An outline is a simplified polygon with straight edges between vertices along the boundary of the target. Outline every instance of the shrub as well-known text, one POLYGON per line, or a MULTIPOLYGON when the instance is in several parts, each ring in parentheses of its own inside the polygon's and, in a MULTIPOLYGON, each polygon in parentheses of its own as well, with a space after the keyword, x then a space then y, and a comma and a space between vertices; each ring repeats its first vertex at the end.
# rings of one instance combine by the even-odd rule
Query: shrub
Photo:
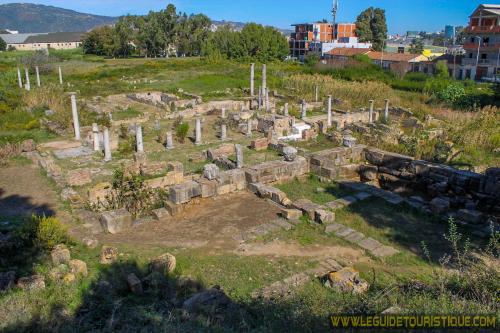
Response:
POLYGON ((107 210, 111 210, 123 208, 127 209, 132 215, 139 216, 143 213, 162 206, 163 199, 163 192, 150 188, 145 185, 143 177, 137 174, 126 175, 122 169, 117 169, 114 173, 111 193, 104 200, 99 202, 96 204, 90 204, 90 208, 95 211, 107 210))
POLYGON ((67 227, 60 222, 57 218, 53 217, 39 216, 33 215, 30 219, 26 221, 18 232, 19 238, 26 244, 32 245, 42 250, 51 250, 57 245, 63 243, 67 243, 71 240, 67 232, 67 227))
POLYGON ((182 117, 178 117, 174 122, 173 126, 173 130, 175 131, 176 136, 179 141, 179 142, 184 143, 187 136, 189 132, 189 124, 186 122, 184 122, 182 117))
POLYGON ((436 95, 440 100, 450 104, 452 105, 463 98, 465 98, 464 97, 466 93, 464 88, 461 84, 455 83, 454 84, 450 84, 446 86, 446 88, 437 92, 436 95))

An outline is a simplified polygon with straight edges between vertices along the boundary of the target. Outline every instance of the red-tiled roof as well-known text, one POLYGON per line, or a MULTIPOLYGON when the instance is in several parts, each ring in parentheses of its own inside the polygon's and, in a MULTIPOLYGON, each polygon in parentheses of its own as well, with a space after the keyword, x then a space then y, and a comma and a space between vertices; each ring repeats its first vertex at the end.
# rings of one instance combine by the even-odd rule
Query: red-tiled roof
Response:
POLYGON ((400 53, 396 53, 384 52, 382 55, 382 52, 374 51, 372 51, 367 54, 370 59, 375 60, 379 60, 383 59, 384 61, 401 62, 408 62, 420 56, 415 54, 400 53))
POLYGON ((370 49, 362 48, 335 48, 325 54, 337 56, 352 56, 360 54, 366 54, 370 52, 370 49))

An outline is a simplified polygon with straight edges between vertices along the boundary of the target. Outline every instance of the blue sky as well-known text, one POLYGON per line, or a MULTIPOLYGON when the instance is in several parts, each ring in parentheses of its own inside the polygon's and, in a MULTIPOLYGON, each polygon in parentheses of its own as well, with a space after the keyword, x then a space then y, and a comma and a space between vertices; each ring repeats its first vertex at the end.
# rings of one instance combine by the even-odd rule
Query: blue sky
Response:
MULTIPOLYGON (((281 28, 290 28, 290 24, 320 20, 324 18, 330 19, 331 0, 316 0, 311 2, 300 0, 159 0, 40 0, 33 1, 23 0, 19 2, 30 2, 66 8, 88 13, 113 16, 128 14, 144 14, 151 10, 158 10, 166 7, 169 2, 176 5, 178 10, 189 13, 203 13, 216 20, 229 20, 246 22, 250 21, 277 26, 281 28)), ((442 30, 446 24, 455 25, 467 25, 468 17, 477 6, 485 1, 468 0, 419 0, 415 1, 401 0, 340 0, 340 8, 338 16, 338 20, 342 22, 353 22, 360 11, 370 6, 379 7, 385 9, 390 33, 403 33, 408 30, 420 30, 433 31, 442 30)), ((0 0, 0 4, 10 3, 15 1, 9 0, 0 0)), ((495 3, 495 0, 486 1, 488 3, 495 3)))

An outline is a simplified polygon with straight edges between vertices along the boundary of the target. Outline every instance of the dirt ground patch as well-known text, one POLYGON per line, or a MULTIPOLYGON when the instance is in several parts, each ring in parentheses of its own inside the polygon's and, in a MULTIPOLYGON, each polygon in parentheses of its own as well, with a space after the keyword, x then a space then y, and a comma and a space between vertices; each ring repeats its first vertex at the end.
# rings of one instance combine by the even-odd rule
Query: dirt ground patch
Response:
POLYGON ((195 205, 188 207, 184 213, 176 217, 162 221, 157 221, 134 227, 122 233, 115 235, 99 235, 100 243, 113 244, 125 243, 129 245, 134 244, 157 246, 188 248, 205 248, 209 251, 234 250, 240 244, 234 238, 249 229, 277 218, 279 208, 247 192, 241 192, 231 195, 202 200, 195 205))
POLYGON ((58 203, 57 194, 48 182, 48 180, 41 175, 39 169, 33 165, 25 165, 23 166, 10 166, 0 168, 0 217, 7 217, 28 216, 32 214, 44 214, 48 216, 55 215, 58 203))

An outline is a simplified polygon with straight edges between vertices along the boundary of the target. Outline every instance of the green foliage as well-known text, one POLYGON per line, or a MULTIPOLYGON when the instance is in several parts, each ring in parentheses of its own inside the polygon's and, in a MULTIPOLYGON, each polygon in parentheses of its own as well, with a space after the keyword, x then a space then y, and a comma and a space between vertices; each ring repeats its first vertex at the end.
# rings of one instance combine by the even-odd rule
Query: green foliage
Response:
POLYGON ((285 37, 278 31, 271 27, 266 27, 253 23, 245 25, 241 32, 234 31, 231 27, 227 26, 219 28, 216 32, 210 34, 203 46, 202 55, 210 59, 217 59, 221 56, 230 59, 255 59, 263 62, 277 60, 283 60, 289 53, 288 44, 285 37))
POLYGON ((201 14, 188 16, 184 14, 178 14, 174 5, 170 4, 166 9, 158 12, 151 12, 145 16, 134 16, 128 15, 120 18, 114 27, 105 26, 97 28, 88 33, 83 42, 83 49, 86 54, 104 55, 111 57, 130 57, 134 52, 131 42, 136 46, 139 54, 148 57, 167 56, 172 54, 175 48, 180 55, 196 56, 200 54, 203 42, 207 40, 211 21, 207 16, 201 14))
POLYGON ((422 40, 423 39, 417 38, 413 40, 413 41, 410 45, 409 52, 412 54, 422 54, 424 50, 424 44, 422 40))
POLYGON ((461 84, 455 83, 450 83, 452 84, 448 84, 445 88, 441 90, 436 92, 436 96, 441 100, 452 105, 459 101, 465 96, 466 92, 464 88, 461 84))
POLYGON ((1 37, 0 39, 0 51, 6 51, 7 45, 7 44, 1 37))
POLYGON ((143 176, 137 174, 127 174, 121 169, 116 169, 113 175, 112 188, 111 193, 103 200, 98 202, 97 204, 90 204, 89 207, 95 211, 112 210, 124 208, 130 212, 134 216, 141 216, 142 214, 151 210, 162 206, 162 201, 164 198, 163 193, 157 190, 152 189, 145 185, 143 176))
POLYGON ((31 218, 26 221, 18 231, 17 236, 27 245, 32 245, 41 250, 51 250, 58 244, 71 242, 69 237, 67 227, 60 222, 57 218, 33 215, 31 218))
POLYGON ((187 136, 189 132, 189 127, 190 129, 189 123, 185 122, 183 122, 182 120, 178 123, 174 124, 174 129, 176 136, 179 141, 179 142, 184 143, 187 136))
POLYGON ((306 54, 304 61, 305 65, 312 67, 318 64, 319 63, 321 58, 319 54, 317 53, 311 53, 313 52, 306 54))
POLYGON ((449 77, 449 73, 447 64, 446 60, 441 60, 443 61, 438 61, 436 65, 436 71, 435 76, 439 78, 447 78, 449 77))
POLYGON ((384 46, 384 43, 387 38, 387 26, 385 14, 385 10, 378 8, 370 7, 358 15, 356 22, 356 32, 359 37, 361 42, 372 42, 374 49, 378 51, 382 50, 384 46))

